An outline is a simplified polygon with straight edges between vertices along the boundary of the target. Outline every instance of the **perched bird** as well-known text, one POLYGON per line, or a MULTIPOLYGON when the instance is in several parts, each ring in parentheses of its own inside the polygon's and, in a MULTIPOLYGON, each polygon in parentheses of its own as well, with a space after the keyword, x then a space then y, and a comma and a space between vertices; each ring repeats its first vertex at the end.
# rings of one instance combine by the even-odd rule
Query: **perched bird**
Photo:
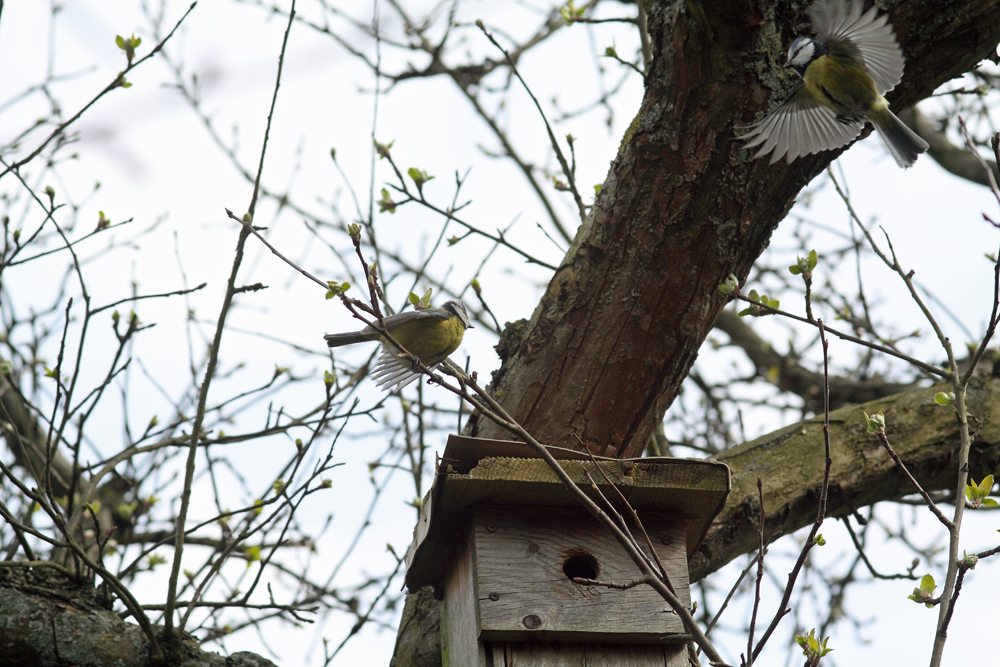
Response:
MULTIPOLYGON (((428 367, 432 369, 458 348, 462 341, 466 329, 473 328, 464 304, 459 300, 449 300, 439 309, 434 308, 409 311, 384 317, 384 328, 396 341, 428 367)), ((327 335, 325 339, 331 348, 366 341, 382 340, 382 351, 371 374, 380 388, 391 388, 394 384, 396 390, 405 387, 420 375, 410 362, 372 326, 366 326, 362 331, 327 335)))
POLYGON ((784 155, 788 163, 801 156, 840 147, 852 141, 861 131, 866 121, 871 122, 900 168, 909 166, 930 146, 890 112, 884 94, 898 84, 903 75, 904 59, 886 15, 878 16, 877 6, 863 12, 863 0, 817 0, 807 12, 817 37, 797 37, 790 46, 785 67, 793 69, 804 80, 779 106, 739 138, 750 140, 746 148, 762 145, 754 157, 760 157, 772 151, 771 165, 784 155))

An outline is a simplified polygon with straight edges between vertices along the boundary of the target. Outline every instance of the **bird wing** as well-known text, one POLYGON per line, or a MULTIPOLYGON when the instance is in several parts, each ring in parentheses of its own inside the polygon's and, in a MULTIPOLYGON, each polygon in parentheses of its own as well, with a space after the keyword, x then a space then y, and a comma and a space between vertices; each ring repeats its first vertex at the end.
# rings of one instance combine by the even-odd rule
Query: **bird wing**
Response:
POLYGON ((901 80, 904 68, 904 58, 886 14, 878 16, 878 7, 874 6, 864 13, 862 0, 852 0, 848 3, 838 0, 819 0, 807 11, 819 39, 833 55, 840 51, 846 55, 859 55, 873 79, 879 94, 883 95, 894 88, 901 80))
POLYGON ((400 352, 393 346, 384 344, 380 355, 370 375, 376 382, 377 387, 391 391, 398 391, 417 379, 421 373, 414 369, 410 361, 404 357, 400 357, 400 352))
MULTIPOLYGON (((412 364, 406 357, 401 357, 398 349, 384 341, 381 352, 371 373, 371 377, 376 380, 376 386, 393 391, 398 391, 411 383, 420 376, 420 372, 414 369, 412 364)), ((402 325, 418 320, 433 319, 447 320, 451 317, 447 312, 437 309, 424 309, 404 312, 385 318, 385 327, 390 334, 402 325)))
MULTIPOLYGON (((436 309, 426 309, 417 311, 408 311, 384 317, 384 326, 390 333, 401 325, 418 319, 435 318, 447 320, 449 316, 446 312, 436 309)), ((337 347, 372 340, 379 340, 379 331, 370 325, 359 331, 326 335, 325 339, 330 347, 337 347)))
POLYGON ((750 139, 747 148, 763 144, 755 155, 755 159, 773 151, 769 164, 775 164, 784 154, 788 163, 801 156, 840 147, 852 141, 860 132, 863 126, 859 123, 844 124, 838 121, 832 110, 815 102, 805 89, 804 85, 800 85, 773 111, 738 138, 750 139))
POLYGON ((391 333, 400 326, 408 323, 412 321, 431 318, 445 320, 449 319, 449 314, 443 310, 437 309, 424 309, 422 310, 411 310, 389 316, 384 319, 386 330, 391 333))

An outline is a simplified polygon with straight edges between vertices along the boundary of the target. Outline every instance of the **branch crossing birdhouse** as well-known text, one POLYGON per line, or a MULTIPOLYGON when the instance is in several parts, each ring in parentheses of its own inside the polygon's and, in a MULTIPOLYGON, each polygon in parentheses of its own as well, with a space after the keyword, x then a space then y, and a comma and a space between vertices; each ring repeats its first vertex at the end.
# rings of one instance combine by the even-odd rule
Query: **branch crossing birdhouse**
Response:
MULTIPOLYGON (((646 584, 632 585, 642 574, 615 538, 574 498, 544 461, 525 444, 451 435, 432 488, 425 499, 407 558, 406 584, 411 593, 430 583, 442 601, 442 659, 444 667, 509 667, 558 665, 656 667, 687 665, 685 631, 680 619, 663 598, 646 584), (590 586, 576 582, 579 578, 601 582, 590 586)), ((624 520, 648 557, 652 545, 682 603, 690 607, 688 560, 722 506, 730 487, 728 466, 717 462, 676 458, 610 459, 598 457, 595 463, 585 452, 548 448, 571 478, 603 507, 591 479, 624 520), (646 535, 636 526, 628 506, 636 511, 646 535)))

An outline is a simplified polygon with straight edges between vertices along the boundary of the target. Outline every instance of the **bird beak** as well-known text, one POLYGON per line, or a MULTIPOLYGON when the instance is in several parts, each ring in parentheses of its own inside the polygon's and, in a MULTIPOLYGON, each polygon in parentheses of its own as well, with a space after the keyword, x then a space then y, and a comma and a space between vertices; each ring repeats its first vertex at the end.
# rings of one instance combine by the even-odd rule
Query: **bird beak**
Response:
POLYGON ((784 66, 787 70, 788 69, 792 68, 792 65, 790 61, 789 61, 784 64, 784 66))

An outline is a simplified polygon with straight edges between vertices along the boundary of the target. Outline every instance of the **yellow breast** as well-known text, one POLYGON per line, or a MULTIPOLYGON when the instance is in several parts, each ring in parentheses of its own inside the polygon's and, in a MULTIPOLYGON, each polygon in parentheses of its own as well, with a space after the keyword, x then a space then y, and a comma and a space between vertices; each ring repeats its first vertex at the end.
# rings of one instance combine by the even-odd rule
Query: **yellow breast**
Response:
POLYGON ((458 317, 452 317, 446 320, 436 319, 417 320, 393 331, 393 337, 410 352, 418 357, 426 366, 433 366, 443 360, 450 354, 456 350, 463 340, 465 328, 458 317))
POLYGON ((852 58, 824 55, 812 62, 805 70, 804 78, 807 90, 816 102, 834 110, 837 114, 855 118, 867 118, 882 100, 875 87, 874 81, 862 64, 852 58))

